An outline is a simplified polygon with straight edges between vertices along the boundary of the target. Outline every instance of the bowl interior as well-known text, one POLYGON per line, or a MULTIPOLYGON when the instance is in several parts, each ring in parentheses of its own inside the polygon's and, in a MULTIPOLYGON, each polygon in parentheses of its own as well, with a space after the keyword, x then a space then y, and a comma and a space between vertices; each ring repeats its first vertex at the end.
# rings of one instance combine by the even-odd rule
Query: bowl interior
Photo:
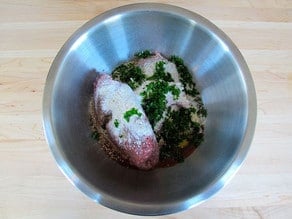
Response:
POLYGON ((65 174, 76 186, 93 199, 109 207, 129 213, 140 214, 165 214, 185 209, 197 204, 204 200, 224 185, 225 181, 232 175, 241 162, 248 148, 248 144, 244 144, 249 124, 251 110, 250 105, 249 76, 247 67, 238 51, 225 35, 205 19, 193 13, 181 9, 162 6, 152 8, 148 5, 147 10, 132 6, 127 8, 116 9, 95 18, 80 29, 69 39, 56 58, 51 68, 48 76, 44 100, 44 124, 46 131, 46 135, 52 151, 60 167, 65 174), (142 171, 126 168, 110 160, 91 137, 88 108, 90 99, 93 93, 93 82, 96 76, 96 72, 110 73, 115 67, 133 57, 135 53, 147 49, 160 52, 166 56, 175 55, 181 56, 192 73, 199 89, 208 112, 205 130, 205 140, 194 153, 181 164, 168 168, 157 169, 150 171, 142 171))

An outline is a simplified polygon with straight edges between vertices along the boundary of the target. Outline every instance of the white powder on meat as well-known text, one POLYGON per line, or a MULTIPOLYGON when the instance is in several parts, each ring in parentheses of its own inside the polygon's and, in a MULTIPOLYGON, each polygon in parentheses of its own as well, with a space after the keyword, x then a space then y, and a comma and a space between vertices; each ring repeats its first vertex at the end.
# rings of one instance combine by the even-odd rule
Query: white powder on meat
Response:
POLYGON ((118 140, 118 144, 122 145, 126 140, 130 142, 134 141, 139 144, 141 140, 146 136, 154 135, 152 128, 148 121, 143 109, 141 106, 140 98, 136 95, 128 85, 111 79, 110 76, 102 76, 106 79, 100 81, 102 84, 98 85, 99 89, 95 92, 95 102, 101 101, 100 106, 102 112, 106 114, 111 115, 111 120, 107 124, 108 130, 111 130, 113 136, 119 136, 118 140), (137 109, 141 116, 135 114, 130 117, 128 122, 124 117, 125 113, 126 112, 133 108, 137 109), (110 93, 112 95, 107 95, 110 93), (115 125, 115 121, 117 125, 115 125))

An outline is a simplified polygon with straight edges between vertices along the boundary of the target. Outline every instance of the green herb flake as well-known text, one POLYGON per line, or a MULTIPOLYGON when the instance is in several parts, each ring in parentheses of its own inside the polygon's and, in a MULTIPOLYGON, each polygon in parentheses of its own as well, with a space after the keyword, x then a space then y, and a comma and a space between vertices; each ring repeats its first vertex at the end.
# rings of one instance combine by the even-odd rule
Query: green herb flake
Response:
POLYGON ((119 126, 119 122, 116 118, 114 121, 114 124, 117 129, 119 126))
POLYGON ((134 115, 138 115, 136 116, 141 117, 142 115, 142 113, 138 111, 139 110, 135 108, 131 108, 131 109, 125 112, 124 115, 124 119, 128 122, 130 121, 130 117, 134 115))
POLYGON ((140 58, 145 58, 143 59, 150 57, 154 55, 153 53, 148 50, 144 50, 144 51, 139 52, 135 54, 135 57, 140 58))
POLYGON ((166 98, 166 94, 170 91, 176 101, 177 100, 180 94, 180 89, 179 89, 174 85, 169 85, 169 83, 165 81, 161 80, 156 80, 158 81, 153 81, 149 83, 146 87, 146 90, 139 94, 142 96, 142 106, 149 120, 149 121, 153 128, 157 122, 163 117, 163 114, 166 109, 167 102, 166 98))
POLYGON ((164 68, 165 62, 163 61, 159 61, 155 63, 155 69, 154 74, 150 77, 146 79, 149 80, 163 80, 168 82, 172 82, 174 81, 170 73, 165 71, 165 66, 164 68))
POLYGON ((121 81, 121 82, 126 83, 133 89, 135 89, 141 85, 145 80, 146 79, 146 75, 142 72, 141 68, 137 66, 135 66, 133 62, 128 62, 130 63, 123 64, 119 66, 113 71, 112 75, 113 79, 121 81))
POLYGON ((200 115, 204 117, 207 117, 207 110, 204 108, 203 107, 202 105, 198 111, 198 115, 200 115))
POLYGON ((167 82, 163 81, 153 81, 146 86, 146 90, 141 93, 142 98, 143 96, 142 102, 142 106, 149 120, 150 124, 154 127, 157 122, 162 118, 164 110, 166 109, 166 105, 167 103, 165 94, 169 91, 169 86, 167 82))
POLYGON ((91 135, 91 137, 95 140, 99 140, 99 133, 97 131, 93 131, 91 135))
POLYGON ((180 92, 180 88, 179 90, 175 85, 173 85, 169 87, 169 89, 171 92, 173 96, 174 100, 177 100, 179 97, 181 90, 180 92))

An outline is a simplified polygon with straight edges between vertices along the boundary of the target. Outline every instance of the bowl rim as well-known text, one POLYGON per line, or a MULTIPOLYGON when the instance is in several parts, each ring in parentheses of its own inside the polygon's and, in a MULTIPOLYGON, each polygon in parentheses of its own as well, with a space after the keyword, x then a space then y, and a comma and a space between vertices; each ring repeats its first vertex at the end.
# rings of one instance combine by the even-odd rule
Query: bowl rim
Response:
POLYGON ((157 3, 136 3, 115 8, 98 15, 87 22, 74 32, 58 52, 50 68, 46 81, 44 90, 42 108, 43 113, 42 120, 45 137, 51 152, 59 168, 70 182, 83 193, 95 201, 109 208, 130 214, 141 215, 162 215, 174 213, 188 209, 198 205, 213 196, 227 184, 239 169, 245 159, 251 144, 255 130, 257 114, 257 106, 256 93, 253 80, 247 64, 239 50, 228 36, 221 30, 207 19, 192 11, 173 5, 157 3), (66 57, 72 47, 84 32, 88 30, 98 23, 106 20, 118 14, 136 11, 153 11, 173 14, 181 16, 188 20, 193 21, 208 29, 225 44, 227 48, 233 56, 241 71, 242 76, 245 83, 247 96, 247 118, 245 134, 242 139, 241 146, 234 158, 229 167, 210 184, 203 193, 191 198, 173 203, 168 203, 155 208, 150 204, 123 203, 123 201, 110 196, 99 191, 92 185, 84 182, 86 181, 75 169, 66 159, 65 154, 58 148, 59 142, 54 137, 55 130, 52 125, 52 114, 51 109, 53 93, 52 90, 58 71, 62 64, 62 60, 66 57))

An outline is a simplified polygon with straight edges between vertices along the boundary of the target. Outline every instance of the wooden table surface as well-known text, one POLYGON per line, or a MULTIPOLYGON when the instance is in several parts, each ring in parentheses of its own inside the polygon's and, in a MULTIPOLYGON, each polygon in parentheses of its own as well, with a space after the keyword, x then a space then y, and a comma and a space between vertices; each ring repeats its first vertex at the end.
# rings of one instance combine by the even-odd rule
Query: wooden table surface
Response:
MULTIPOLYGON (((57 52, 70 35, 84 23, 98 14, 115 7, 139 1, 123 0, 81 1, 9 0, 0 0, 0 196, 0 219, 11 218, 134 218, 138 216, 132 216, 111 210, 93 202, 74 187, 64 176, 58 168, 50 152, 44 137, 42 125, 42 96, 48 70, 57 52)), ((258 115, 256 131, 248 156, 241 169, 227 186, 206 202, 193 209, 163 217, 171 218, 292 218, 292 22, 292 0, 238 0, 206 1, 174 0, 172 1, 156 1, 180 6, 196 12, 209 19, 229 35, 241 51, 248 63, 255 83, 258 101, 258 115)))

